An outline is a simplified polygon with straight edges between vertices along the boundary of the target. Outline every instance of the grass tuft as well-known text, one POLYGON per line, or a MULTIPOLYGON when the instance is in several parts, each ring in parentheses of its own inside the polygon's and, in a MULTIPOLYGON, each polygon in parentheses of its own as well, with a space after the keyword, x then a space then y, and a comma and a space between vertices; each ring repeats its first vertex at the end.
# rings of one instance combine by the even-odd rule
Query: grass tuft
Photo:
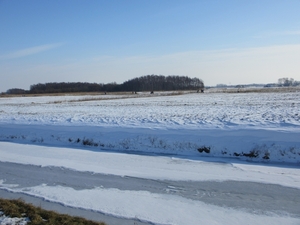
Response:
POLYGON ((64 214, 60 214, 53 211, 44 210, 39 207, 36 207, 31 204, 26 203, 20 199, 16 200, 12 200, 0 199, 0 209, 6 216, 13 217, 17 217, 19 218, 28 217, 30 221, 26 224, 31 225, 62 225, 60 224, 69 225, 107 225, 102 222, 96 222, 92 221, 82 218, 78 217, 74 217, 64 214))

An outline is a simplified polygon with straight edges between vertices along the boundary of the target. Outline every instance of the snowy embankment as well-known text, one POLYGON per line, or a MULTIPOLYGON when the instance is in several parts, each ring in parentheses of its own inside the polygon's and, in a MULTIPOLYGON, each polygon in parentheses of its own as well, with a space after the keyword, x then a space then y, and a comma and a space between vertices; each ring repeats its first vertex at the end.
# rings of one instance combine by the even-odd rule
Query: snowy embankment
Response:
POLYGON ((21 143, 80 148, 85 147, 96 151, 105 150, 149 154, 154 153, 187 156, 224 157, 263 162, 285 162, 300 163, 300 92, 292 93, 237 93, 227 94, 221 93, 189 94, 174 96, 154 96, 134 95, 134 99, 129 95, 69 96, 4 98, 0 98, 0 140, 21 143))

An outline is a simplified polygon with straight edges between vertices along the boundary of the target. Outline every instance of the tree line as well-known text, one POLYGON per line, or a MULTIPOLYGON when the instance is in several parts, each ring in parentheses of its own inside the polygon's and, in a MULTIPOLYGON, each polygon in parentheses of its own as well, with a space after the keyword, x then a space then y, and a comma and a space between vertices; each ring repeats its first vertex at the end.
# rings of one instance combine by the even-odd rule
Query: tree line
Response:
POLYGON ((30 90, 26 90, 17 88, 7 90, 6 94, 31 94, 54 93, 91 92, 118 92, 122 91, 127 92, 137 92, 148 91, 152 92, 157 91, 187 90, 198 90, 204 88, 204 84, 202 80, 198 78, 190 78, 186 76, 177 76, 149 75, 138 77, 138 78, 131 79, 120 84, 114 83, 116 82, 106 84, 98 83, 76 82, 55 82, 42 84, 40 83, 31 85, 30 90))
POLYGON ((292 78, 281 78, 279 79, 278 80, 278 86, 283 87, 296 86, 300 85, 300 82, 295 80, 292 78))
POLYGON ((132 79, 124 82, 121 86, 122 91, 161 91, 184 90, 193 90, 202 89, 204 88, 204 84, 202 80, 198 78, 190 78, 186 76, 172 76, 152 75, 146 75, 148 76, 144 76, 132 79))

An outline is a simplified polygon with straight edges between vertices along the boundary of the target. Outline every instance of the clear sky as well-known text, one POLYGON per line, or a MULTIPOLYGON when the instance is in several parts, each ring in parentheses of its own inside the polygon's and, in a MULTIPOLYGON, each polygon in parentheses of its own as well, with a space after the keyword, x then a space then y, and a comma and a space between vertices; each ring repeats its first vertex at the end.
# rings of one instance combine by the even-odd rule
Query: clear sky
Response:
POLYGON ((29 0, 25 1, 15 0, 0 0, 0 92, 13 88, 29 89, 31 84, 51 82, 87 82, 104 83, 115 82, 120 83, 133 78, 149 74, 166 75, 182 75, 201 78, 206 85, 227 84, 277 83, 278 78, 287 77, 300 81, 300 0, 159 0, 29 0))

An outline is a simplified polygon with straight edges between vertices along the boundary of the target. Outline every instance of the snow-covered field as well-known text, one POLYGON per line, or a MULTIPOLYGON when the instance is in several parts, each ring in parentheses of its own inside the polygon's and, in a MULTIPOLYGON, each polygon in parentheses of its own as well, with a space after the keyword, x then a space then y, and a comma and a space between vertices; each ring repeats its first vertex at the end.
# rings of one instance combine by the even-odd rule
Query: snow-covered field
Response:
POLYGON ((128 218, 136 218, 146 223, 165 224, 300 224, 300 212, 297 208, 300 192, 300 92, 287 93, 215 93, 172 95, 165 96, 161 93, 154 95, 140 94, 133 97, 129 95, 69 96, 35 97, 0 98, 0 157, 0 162, 42 166, 41 168, 63 168, 100 174, 112 175, 124 185, 106 187, 107 184, 78 188, 80 183, 57 183, 47 180, 28 178, 30 182, 23 184, 17 174, 12 180, 6 172, 1 174, 0 189, 42 197, 49 201, 58 202, 69 206, 97 211, 114 216, 128 218), (137 184, 133 188, 132 183, 134 179, 144 179, 146 183, 153 180, 158 183, 163 181, 171 183, 158 192, 158 186, 151 184, 151 188, 147 189, 137 184), (232 181, 227 192, 223 192, 222 187, 228 181, 232 181), (292 197, 283 195, 282 199, 277 199, 283 191, 287 193, 294 193, 292 197), (247 188, 236 192, 235 188, 245 183, 247 188), (220 190, 208 188, 204 189, 202 185, 209 187, 216 184, 220 190), (130 180, 121 182, 122 177, 130 180), (191 189, 187 189, 186 184, 191 185, 191 189), (195 194, 188 195, 189 191, 195 194))
POLYGON ((239 158, 246 160, 270 162, 300 162, 300 144, 299 140, 300 126, 300 92, 292 93, 237 93, 227 94, 223 93, 189 94, 174 96, 157 96, 151 97, 141 94, 132 99, 130 95, 69 96, 0 98, 0 141, 11 141, 19 143, 77 147, 88 146, 94 150, 134 151, 163 153, 179 155, 239 158))

